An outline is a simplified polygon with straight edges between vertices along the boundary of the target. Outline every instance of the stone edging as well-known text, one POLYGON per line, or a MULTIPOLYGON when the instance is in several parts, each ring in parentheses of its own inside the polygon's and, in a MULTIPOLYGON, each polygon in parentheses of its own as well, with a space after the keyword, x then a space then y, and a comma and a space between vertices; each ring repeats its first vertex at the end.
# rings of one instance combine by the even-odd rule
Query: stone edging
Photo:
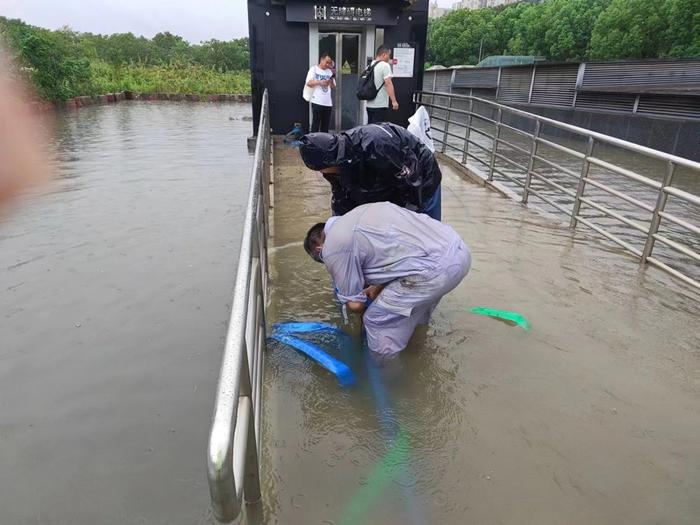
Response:
POLYGON ((52 103, 42 102, 37 102, 36 105, 40 111, 50 111, 54 109, 77 109, 88 106, 116 103, 125 100, 160 101, 216 102, 233 102, 250 103, 252 99, 250 94, 229 94, 207 95, 181 94, 159 93, 150 94, 144 93, 137 93, 129 91, 123 92, 92 96, 82 96, 69 99, 63 102, 52 103))

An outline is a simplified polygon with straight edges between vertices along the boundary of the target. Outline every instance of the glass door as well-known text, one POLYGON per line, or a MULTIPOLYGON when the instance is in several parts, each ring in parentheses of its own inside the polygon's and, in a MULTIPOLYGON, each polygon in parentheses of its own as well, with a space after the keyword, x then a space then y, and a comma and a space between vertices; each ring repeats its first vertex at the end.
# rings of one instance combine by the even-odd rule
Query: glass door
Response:
POLYGON ((359 80, 360 35, 356 34, 342 34, 340 44, 342 62, 338 64, 340 82, 341 100, 339 107, 341 108, 340 121, 340 129, 349 129, 358 125, 359 121, 360 103, 356 96, 356 91, 359 80))
POLYGON ((356 126, 361 122, 360 109, 360 103, 356 96, 356 89, 359 81, 360 67, 359 61, 360 53, 360 34, 351 33, 325 33, 319 32, 319 56, 327 51, 335 63, 334 71, 337 87, 332 93, 333 109, 331 116, 331 127, 336 131, 349 129, 356 126))

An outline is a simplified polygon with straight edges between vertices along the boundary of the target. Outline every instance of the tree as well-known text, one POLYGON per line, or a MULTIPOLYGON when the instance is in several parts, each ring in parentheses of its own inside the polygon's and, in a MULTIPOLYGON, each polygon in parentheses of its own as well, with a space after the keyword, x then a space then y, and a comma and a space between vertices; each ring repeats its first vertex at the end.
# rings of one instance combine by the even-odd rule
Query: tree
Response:
POLYGON ((664 39, 665 47, 661 54, 664 56, 681 58, 688 57, 700 57, 700 0, 666 0, 664 7, 665 14, 668 22, 668 27, 664 39))
POLYGON ((540 7, 543 11, 542 23, 546 29, 543 38, 543 47, 544 55, 551 60, 583 60, 587 55, 587 50, 593 28, 596 21, 601 12, 609 6, 610 0, 549 0, 540 7))
POLYGON ((519 21, 524 11, 532 7, 530 3, 520 2, 522 3, 511 4, 497 9, 497 13, 493 21, 493 28, 498 41, 498 54, 511 54, 511 42, 516 34, 516 28, 518 27, 519 21))
POLYGON ((157 33, 152 40, 153 51, 156 59, 163 63, 179 62, 187 60, 189 52, 189 44, 181 37, 167 32, 157 33))
POLYGON ((493 30, 494 11, 490 9, 480 9, 474 10, 458 9, 439 19, 431 27, 429 31, 429 61, 447 66, 462 64, 476 64, 479 59, 479 52, 481 47, 483 57, 499 52, 499 41, 493 30))
POLYGON ((525 3, 520 5, 517 13, 519 15, 514 24, 513 29, 513 33, 508 42, 508 54, 519 55, 547 56, 544 40, 546 29, 543 18, 544 12, 543 6, 525 3))
POLYGON ((213 39, 191 47, 191 57, 193 62, 215 68, 220 71, 234 71, 247 69, 250 61, 248 42, 247 37, 230 41, 221 41, 213 39))
MULTIPOLYGON (((610 4, 599 16, 593 29, 589 50, 589 54, 592 58, 605 59, 634 58, 653 58, 658 56, 668 30, 668 23, 664 9, 664 3, 657 0, 612 0, 610 4)), ((690 16, 689 12, 683 16, 690 16)))
POLYGON ((29 70, 39 96, 48 100, 63 100, 90 92, 90 81, 91 77, 90 64, 87 59, 72 56, 66 44, 65 38, 60 32, 38 31, 31 31, 24 34, 17 43, 20 60, 29 70))

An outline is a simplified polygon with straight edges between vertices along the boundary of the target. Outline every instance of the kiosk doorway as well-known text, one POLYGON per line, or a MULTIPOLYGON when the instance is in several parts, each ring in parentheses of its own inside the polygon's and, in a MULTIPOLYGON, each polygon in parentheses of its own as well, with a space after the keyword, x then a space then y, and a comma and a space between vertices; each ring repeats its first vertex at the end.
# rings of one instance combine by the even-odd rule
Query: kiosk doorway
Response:
POLYGON ((361 72, 360 67, 360 53, 361 33, 354 33, 324 32, 318 31, 318 43, 319 55, 324 52, 328 52, 335 62, 335 70, 337 87, 333 94, 333 111, 331 117, 331 128, 336 131, 349 129, 362 123, 360 112, 361 106, 356 96, 356 90, 361 72))

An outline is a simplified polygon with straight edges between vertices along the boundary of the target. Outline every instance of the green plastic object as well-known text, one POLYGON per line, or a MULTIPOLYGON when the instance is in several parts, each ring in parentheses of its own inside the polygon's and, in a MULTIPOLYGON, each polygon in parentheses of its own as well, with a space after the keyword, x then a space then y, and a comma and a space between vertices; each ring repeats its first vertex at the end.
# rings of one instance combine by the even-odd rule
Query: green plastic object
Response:
POLYGON ((477 314, 496 318, 511 322, 521 327, 526 331, 529 331, 531 327, 530 323, 523 315, 516 312, 494 309, 486 307, 475 307, 470 309, 470 312, 477 314))
POLYGON ((403 430, 399 430, 392 447, 381 460, 377 463, 367 479, 343 513, 341 520, 341 525, 355 525, 366 522, 365 515, 380 498, 387 487, 396 477, 401 467, 405 465, 409 454, 409 447, 408 436, 403 430))

